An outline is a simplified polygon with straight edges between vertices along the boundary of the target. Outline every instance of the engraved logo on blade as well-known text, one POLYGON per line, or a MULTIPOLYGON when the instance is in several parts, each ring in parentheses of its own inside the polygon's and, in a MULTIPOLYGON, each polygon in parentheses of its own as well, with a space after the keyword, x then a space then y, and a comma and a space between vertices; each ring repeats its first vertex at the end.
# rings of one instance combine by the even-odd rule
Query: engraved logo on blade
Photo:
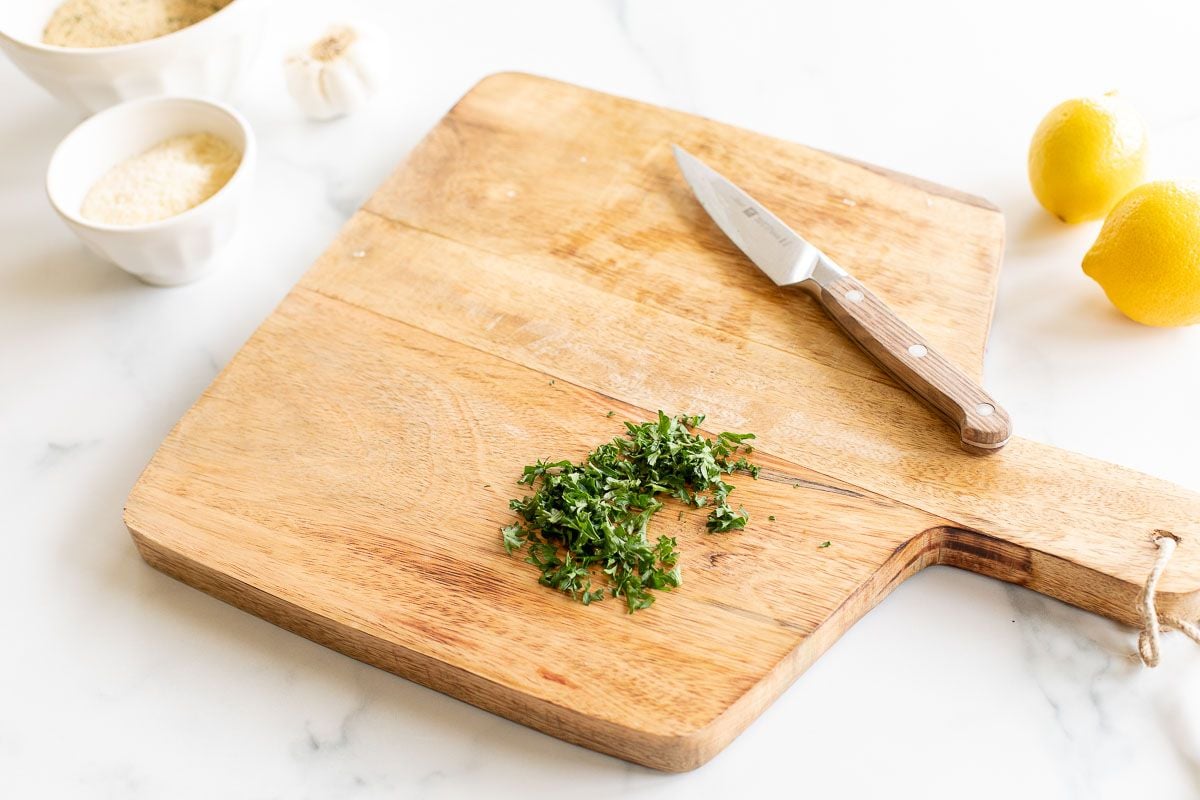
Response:
POLYGON ((746 217, 752 219, 778 242, 785 247, 789 244, 788 239, 785 234, 776 230, 774 226, 760 215, 757 210, 751 207, 745 207, 742 212, 746 217))

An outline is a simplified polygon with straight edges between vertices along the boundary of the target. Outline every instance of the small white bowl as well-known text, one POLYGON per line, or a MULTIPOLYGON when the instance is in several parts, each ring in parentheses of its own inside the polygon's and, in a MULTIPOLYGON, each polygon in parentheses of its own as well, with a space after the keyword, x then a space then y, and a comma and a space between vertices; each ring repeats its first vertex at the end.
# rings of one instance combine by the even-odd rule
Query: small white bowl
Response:
POLYGON ((20 70, 64 102, 90 113, 136 97, 167 94, 190 95, 222 99, 228 96, 254 56, 264 28, 267 0, 235 0, 223 9, 193 25, 160 37, 125 45, 95 48, 67 48, 42 43, 43 29, 60 0, 3 0, 0 4, 0 47, 20 70))
POLYGON ((51 205, 80 239, 97 254, 148 283, 163 286, 184 284, 203 276, 232 236, 249 203, 256 155, 253 132, 241 114, 224 105, 199 98, 163 97, 137 100, 112 107, 82 122, 63 139, 51 157, 45 183, 51 205), (242 161, 228 182, 209 199, 175 216, 139 225, 113 225, 88 220, 79 215, 86 193, 110 168, 172 136, 209 131, 242 150, 242 161))

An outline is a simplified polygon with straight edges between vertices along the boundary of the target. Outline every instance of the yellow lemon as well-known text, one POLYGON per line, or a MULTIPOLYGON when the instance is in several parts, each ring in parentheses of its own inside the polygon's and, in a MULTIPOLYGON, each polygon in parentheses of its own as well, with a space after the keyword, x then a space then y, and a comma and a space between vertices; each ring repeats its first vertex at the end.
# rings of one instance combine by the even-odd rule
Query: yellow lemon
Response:
POLYGON ((1055 107, 1043 118, 1032 139, 1028 160, 1029 178, 1034 194, 1045 209, 1066 222, 1072 223, 1102 218, 1128 191, 1141 182, 1144 175, 1147 150, 1147 134, 1140 116, 1126 101, 1111 93, 1100 97, 1068 100, 1055 107))
POLYGON ((1135 189, 1119 202, 1106 219, 1096 241, 1083 260, 1083 271, 1101 286, 1116 307, 1133 320, 1151 326, 1182 326, 1200 322, 1200 183, 1151 182, 1135 189))

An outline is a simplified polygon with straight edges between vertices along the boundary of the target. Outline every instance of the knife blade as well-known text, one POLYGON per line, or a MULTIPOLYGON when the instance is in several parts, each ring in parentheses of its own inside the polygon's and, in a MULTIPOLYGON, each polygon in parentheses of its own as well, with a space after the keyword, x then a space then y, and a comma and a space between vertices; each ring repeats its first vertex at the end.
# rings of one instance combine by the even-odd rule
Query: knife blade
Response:
POLYGON ((994 453, 1005 445, 1011 434, 1011 418, 973 379, 942 355, 851 274, 791 228, 749 194, 679 146, 673 146, 676 162, 691 190, 714 223, 763 272, 779 286, 797 286, 813 295, 845 333, 899 382, 957 429, 963 449, 978 454, 994 453))

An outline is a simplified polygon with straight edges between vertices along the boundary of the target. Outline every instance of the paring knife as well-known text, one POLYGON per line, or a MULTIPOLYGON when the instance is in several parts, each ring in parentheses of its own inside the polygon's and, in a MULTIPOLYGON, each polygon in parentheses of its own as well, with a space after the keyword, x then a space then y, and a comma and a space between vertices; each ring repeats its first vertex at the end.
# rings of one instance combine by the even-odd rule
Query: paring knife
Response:
POLYGON ((1012 431, 1009 415, 973 380, 934 349, 867 288, 817 248, 805 240, 744 191, 678 146, 673 149, 679 168, 707 214, 746 256, 779 286, 798 285, 812 294, 847 335, 897 380, 949 421, 959 432, 963 449, 973 453, 993 453, 1005 445, 1012 431))

